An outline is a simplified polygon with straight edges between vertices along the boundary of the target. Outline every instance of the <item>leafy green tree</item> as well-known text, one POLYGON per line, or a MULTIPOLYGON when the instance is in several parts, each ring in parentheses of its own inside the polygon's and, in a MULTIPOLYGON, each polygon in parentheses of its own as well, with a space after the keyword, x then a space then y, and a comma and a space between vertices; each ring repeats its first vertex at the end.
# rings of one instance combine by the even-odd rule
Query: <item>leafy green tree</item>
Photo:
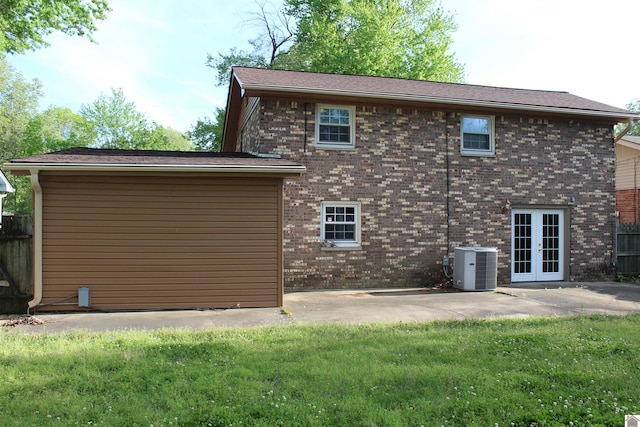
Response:
POLYGON ((451 33, 457 29, 455 22, 433 0, 414 0, 410 1, 396 0, 287 0, 288 13, 297 19, 296 43, 284 58, 295 69, 333 73, 384 76, 426 80, 461 82, 464 77, 463 68, 449 52, 452 42, 451 33))
POLYGON ((48 46, 45 37, 55 31, 59 31, 72 36, 86 36, 90 38, 96 30, 96 21, 105 19, 107 14, 110 10, 107 0, 0 0, 0 51, 13 54, 48 46))
POLYGON ((28 123, 37 113, 39 100, 43 95, 41 83, 37 80, 29 81, 19 72, 8 63, 4 57, 0 56, 0 161, 4 162, 18 156, 23 152, 24 144, 24 134, 28 123))
POLYGON ((166 129, 154 122, 148 120, 146 116, 137 109, 134 103, 126 99, 122 89, 112 89, 110 97, 102 93, 94 102, 82 105, 79 112, 84 120, 84 134, 89 136, 90 145, 97 148, 124 149, 184 150, 188 149, 189 145, 187 137, 172 129, 166 129))
POLYGON ((217 76, 217 85, 222 86, 229 83, 231 67, 236 66, 243 66, 265 68, 279 68, 279 56, 287 54, 294 40, 294 27, 292 23, 294 17, 286 14, 282 11, 273 8, 271 3, 255 1, 259 11, 250 13, 248 21, 260 30, 260 34, 255 38, 248 41, 253 48, 251 52, 232 48, 228 54, 220 53, 216 56, 207 53, 207 65, 215 69, 217 76))
POLYGON ((91 136, 85 134, 86 125, 83 117, 68 108, 58 107, 52 106, 43 112, 37 115, 29 121, 26 128, 24 138, 24 145, 21 156, 28 156, 37 154, 62 150, 68 148, 82 146, 86 146, 90 141, 91 136))
POLYGON ((209 55, 207 65, 215 69, 218 84, 228 84, 231 65, 243 65, 294 70, 395 77, 454 82, 462 82, 464 78, 464 68, 449 51, 453 41, 451 35, 457 28, 452 16, 446 13, 436 0, 284 0, 284 8, 278 13, 269 13, 263 4, 254 20, 263 30, 261 38, 249 41, 255 49, 251 52, 233 50, 228 54, 209 55))
MULTIPOLYGON (((41 84, 38 80, 29 81, 6 61, 5 57, 0 54, 0 165, 14 158, 21 157, 25 151, 26 144, 25 139, 29 123, 37 114, 39 99, 43 96, 41 84)), ((31 195, 30 185, 27 178, 8 175, 9 179, 17 191, 5 199, 4 209, 15 212, 30 211, 31 195)))
POLYGON ((230 52, 226 54, 220 52, 217 57, 208 53, 206 64, 215 70, 216 74, 216 84, 220 86, 229 85, 231 68, 234 66, 240 66, 264 68, 273 68, 273 64, 268 62, 264 56, 258 52, 259 48, 257 48, 252 52, 231 48, 230 52))
MULTIPOLYGON (((87 138, 82 134, 83 124, 83 118, 67 108, 55 107, 50 107, 46 110, 32 117, 26 124, 22 133, 19 152, 4 160, 19 157, 24 157, 37 154, 55 151, 76 146, 86 145, 87 138)), ((14 212, 19 213, 32 212, 32 190, 29 177, 15 176, 9 175, 9 178, 16 189, 16 193, 6 198, 5 208, 14 212)))
POLYGON ((156 129, 160 130, 164 136, 158 140, 162 142, 157 149, 163 150, 184 151, 189 151, 191 148, 189 140, 188 135, 178 131, 170 127, 165 128, 156 124, 156 129))
POLYGON ((220 151, 226 110, 222 108, 216 108, 215 113, 215 118, 213 119, 206 117, 197 121, 196 125, 192 126, 191 130, 186 133, 189 138, 192 146, 197 151, 220 151))
POLYGON ((91 103, 81 105, 79 113, 85 120, 85 133, 90 135, 91 145, 100 148, 133 148, 139 145, 144 145, 139 137, 147 132, 147 118, 137 110, 135 104, 126 100, 122 89, 112 89, 109 97, 102 92, 97 99, 91 103))

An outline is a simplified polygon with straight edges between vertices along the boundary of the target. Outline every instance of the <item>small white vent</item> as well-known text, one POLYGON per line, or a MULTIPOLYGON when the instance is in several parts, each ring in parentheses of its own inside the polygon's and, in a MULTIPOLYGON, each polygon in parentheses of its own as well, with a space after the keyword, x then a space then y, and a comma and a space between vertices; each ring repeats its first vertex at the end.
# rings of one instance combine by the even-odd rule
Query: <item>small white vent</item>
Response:
POLYGON ((495 290, 497 286, 497 249, 493 248, 471 247, 459 247, 455 249, 453 286, 466 291, 474 291, 495 290))

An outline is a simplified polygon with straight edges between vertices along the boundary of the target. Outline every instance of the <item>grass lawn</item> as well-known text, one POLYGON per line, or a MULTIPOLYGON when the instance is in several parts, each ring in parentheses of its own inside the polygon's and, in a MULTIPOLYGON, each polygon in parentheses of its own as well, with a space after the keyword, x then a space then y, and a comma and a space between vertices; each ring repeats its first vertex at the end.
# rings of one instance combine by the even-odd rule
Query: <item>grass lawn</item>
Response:
POLYGON ((98 333, 79 332, 61 335, 25 335, 3 327, 0 333, 0 426, 56 426, 79 425, 132 426, 454 426, 624 426, 624 414, 640 414, 640 314, 621 317, 594 316, 521 320, 454 321, 416 324, 345 326, 287 326, 247 329, 214 329, 206 331, 178 331, 98 333))

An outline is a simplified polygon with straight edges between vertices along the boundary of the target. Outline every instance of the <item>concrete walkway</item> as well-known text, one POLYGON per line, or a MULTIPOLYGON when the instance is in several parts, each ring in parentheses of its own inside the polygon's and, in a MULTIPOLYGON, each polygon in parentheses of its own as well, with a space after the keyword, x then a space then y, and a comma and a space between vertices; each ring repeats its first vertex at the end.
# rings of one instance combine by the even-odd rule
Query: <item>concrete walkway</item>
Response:
MULTIPOLYGON (((620 283, 609 282, 605 283, 542 283, 501 286, 496 292, 464 292, 452 289, 444 290, 431 290, 427 289, 323 291, 294 292, 285 294, 283 308, 175 311, 106 313, 36 314, 37 318, 44 321, 44 325, 22 325, 2 328, 18 332, 35 333, 56 333, 74 330, 102 331, 119 330, 153 330, 163 328, 255 327, 273 325, 336 323, 358 324, 363 323, 421 322, 452 319, 551 316, 598 313, 605 314, 623 314, 640 311, 640 286, 620 283)), ((0 325, 9 317, 0 317, 0 325)))

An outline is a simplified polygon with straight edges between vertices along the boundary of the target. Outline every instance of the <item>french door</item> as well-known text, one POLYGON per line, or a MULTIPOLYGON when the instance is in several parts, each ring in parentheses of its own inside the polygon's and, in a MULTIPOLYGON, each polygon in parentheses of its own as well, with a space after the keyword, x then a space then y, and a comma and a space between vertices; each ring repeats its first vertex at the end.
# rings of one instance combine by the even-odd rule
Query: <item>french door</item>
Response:
POLYGON ((511 248, 512 271, 511 278, 512 282, 525 281, 558 281, 564 279, 564 212, 560 210, 534 209, 513 209, 512 214, 512 243, 511 248))

